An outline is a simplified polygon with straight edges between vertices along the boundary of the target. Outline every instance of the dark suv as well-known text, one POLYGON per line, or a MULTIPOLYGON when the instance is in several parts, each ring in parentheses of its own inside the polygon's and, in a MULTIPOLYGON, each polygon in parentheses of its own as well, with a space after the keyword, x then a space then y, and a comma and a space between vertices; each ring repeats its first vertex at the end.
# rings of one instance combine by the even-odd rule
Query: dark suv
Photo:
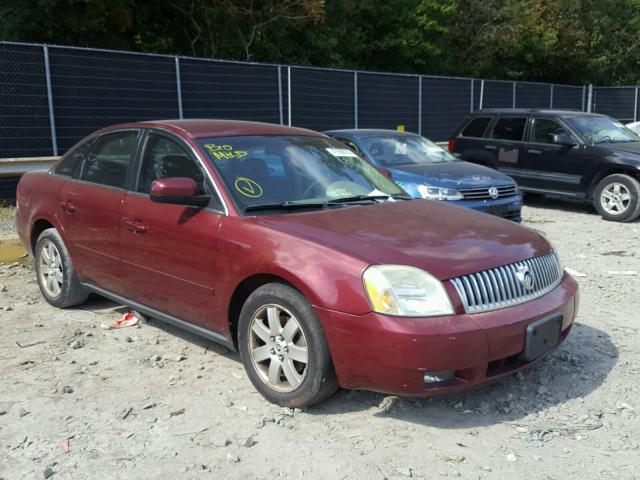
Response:
POLYGON ((449 151, 458 154, 462 159, 495 168, 514 178, 524 192, 565 196, 593 202, 600 215, 607 220, 626 222, 632 221, 640 215, 640 138, 617 121, 607 116, 573 111, 518 109, 481 110, 473 115, 457 130, 449 141, 449 151))

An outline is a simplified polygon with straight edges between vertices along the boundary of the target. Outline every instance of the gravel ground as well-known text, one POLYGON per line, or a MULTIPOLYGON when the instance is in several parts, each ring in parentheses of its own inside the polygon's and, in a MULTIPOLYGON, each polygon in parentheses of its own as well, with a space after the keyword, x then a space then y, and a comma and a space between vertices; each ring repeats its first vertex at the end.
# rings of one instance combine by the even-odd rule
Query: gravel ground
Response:
POLYGON ((108 331, 99 326, 123 311, 116 305, 96 298, 81 308, 57 311, 41 300, 30 263, 0 266, 0 321, 4 331, 0 343, 0 479, 34 478, 182 478, 269 479, 302 478, 318 479, 469 478, 495 479, 640 478, 640 340, 637 303, 640 284, 640 223, 624 224, 606 223, 586 207, 537 198, 524 211, 525 223, 546 233, 556 246, 564 265, 580 273, 581 303, 578 320, 568 340, 544 362, 509 379, 460 395, 421 400, 345 390, 323 404, 304 411, 278 408, 266 402, 251 386, 235 353, 153 321, 142 326, 108 331))

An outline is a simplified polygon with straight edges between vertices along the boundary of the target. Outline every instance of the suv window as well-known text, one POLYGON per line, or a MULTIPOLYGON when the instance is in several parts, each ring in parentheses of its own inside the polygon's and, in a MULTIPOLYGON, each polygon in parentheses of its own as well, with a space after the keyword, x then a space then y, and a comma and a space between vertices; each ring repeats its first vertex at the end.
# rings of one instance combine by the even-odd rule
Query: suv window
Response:
POLYGON ((68 177, 78 177, 82 166, 82 164, 91 148, 92 140, 90 140, 78 146, 66 154, 64 157, 56 167, 54 172, 58 175, 68 177))
POLYGON ((525 118, 519 118, 503 117, 498 120, 493 129, 492 138, 497 139, 515 141, 522 141, 527 119, 525 118))
POLYGON ((485 131, 489 123, 490 123, 491 117, 476 117, 462 130, 461 135, 464 137, 483 137, 485 131))
POLYGON ((553 135, 558 134, 569 134, 556 120, 538 118, 534 120, 533 129, 532 141, 538 143, 553 143, 553 135))
POLYGON ((82 180, 98 184, 120 188, 124 188, 126 183, 126 176, 129 165, 136 151, 138 136, 139 132, 137 130, 106 134, 97 139, 85 163, 82 174, 82 180))
POLYGON ((177 142, 165 136, 151 133, 148 138, 142 159, 142 163, 136 191, 145 194, 150 194, 152 181, 160 178, 181 177, 191 178, 197 183, 197 195, 210 194, 214 199, 210 207, 222 210, 222 204, 217 195, 206 180, 206 175, 201 165, 177 142))

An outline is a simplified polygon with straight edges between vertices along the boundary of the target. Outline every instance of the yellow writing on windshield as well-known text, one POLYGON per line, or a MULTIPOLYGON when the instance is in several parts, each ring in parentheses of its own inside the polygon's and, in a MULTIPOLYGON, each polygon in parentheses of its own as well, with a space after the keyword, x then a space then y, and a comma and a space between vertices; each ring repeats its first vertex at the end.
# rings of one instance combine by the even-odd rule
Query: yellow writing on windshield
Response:
POLYGON ((204 146, 207 150, 215 159, 222 160, 226 160, 245 157, 248 152, 240 150, 235 150, 233 146, 229 145, 205 144, 204 146))

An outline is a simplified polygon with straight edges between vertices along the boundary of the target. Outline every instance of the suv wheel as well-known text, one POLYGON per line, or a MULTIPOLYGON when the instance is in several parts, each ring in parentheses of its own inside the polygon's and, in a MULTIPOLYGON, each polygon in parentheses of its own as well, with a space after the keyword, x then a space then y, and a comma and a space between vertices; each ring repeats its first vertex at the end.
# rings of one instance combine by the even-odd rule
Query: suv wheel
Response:
POLYGON ((238 339, 240 355, 247 374, 255 387, 266 399, 281 406, 302 407, 317 403, 331 396, 338 387, 330 354, 322 328, 311 306, 297 290, 283 284, 271 283, 258 288, 249 296, 241 311, 238 328, 238 339))
POLYGON ((635 178, 622 174, 614 174, 606 177, 599 182, 595 190, 594 199, 594 205, 599 214, 606 220, 622 222, 629 222, 635 220, 640 214, 640 183, 635 178))
POLYGON ((64 308, 81 304, 88 298, 89 292, 82 287, 76 275, 67 249, 61 237, 54 227, 43 231, 37 240, 34 253, 35 257, 35 265, 39 287, 43 296, 48 303, 59 308, 64 308))

